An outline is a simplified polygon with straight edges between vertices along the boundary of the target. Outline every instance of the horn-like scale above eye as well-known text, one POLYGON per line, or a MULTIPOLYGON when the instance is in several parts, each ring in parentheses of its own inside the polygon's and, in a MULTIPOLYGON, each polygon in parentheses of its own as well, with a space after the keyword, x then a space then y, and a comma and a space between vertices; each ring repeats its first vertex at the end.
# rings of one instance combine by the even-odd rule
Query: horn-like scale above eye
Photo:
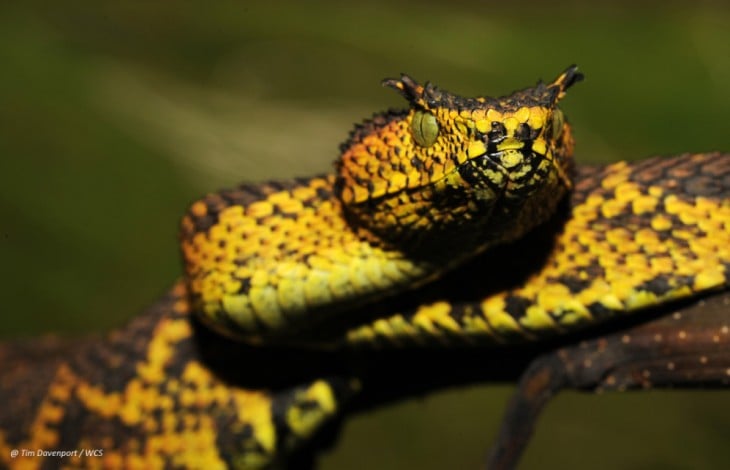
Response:
POLYGON ((439 125, 434 115, 425 111, 417 110, 414 114, 411 124, 411 129, 414 140, 419 145, 423 147, 429 147, 435 143, 439 133, 439 125))

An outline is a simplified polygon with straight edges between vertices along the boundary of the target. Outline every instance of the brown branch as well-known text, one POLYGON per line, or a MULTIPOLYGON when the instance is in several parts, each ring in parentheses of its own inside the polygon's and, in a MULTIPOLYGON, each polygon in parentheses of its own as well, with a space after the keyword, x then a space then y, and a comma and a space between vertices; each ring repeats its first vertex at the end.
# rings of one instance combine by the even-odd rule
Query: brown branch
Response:
POLYGON ((646 323, 538 355, 524 372, 504 416, 499 434, 488 457, 486 467, 490 469, 510 469, 516 466, 533 433, 539 414, 551 398, 564 389, 599 392, 609 390, 623 391, 628 390, 658 388, 728 387, 730 383, 730 292, 723 292, 707 298, 646 323))

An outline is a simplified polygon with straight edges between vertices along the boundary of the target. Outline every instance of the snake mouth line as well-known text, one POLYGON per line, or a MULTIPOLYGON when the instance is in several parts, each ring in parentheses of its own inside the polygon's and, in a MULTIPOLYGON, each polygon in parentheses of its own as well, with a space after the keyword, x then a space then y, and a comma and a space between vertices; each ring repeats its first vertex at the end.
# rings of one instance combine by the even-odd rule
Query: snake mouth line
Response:
POLYGON ((469 171, 461 169, 467 165, 481 173, 482 183, 486 183, 494 189, 502 185, 498 184, 488 176, 487 171, 497 171, 506 183, 523 183, 534 178, 539 170, 538 163, 544 160, 551 160, 546 153, 536 152, 532 147, 531 142, 520 142, 520 144, 497 150, 488 150, 459 166, 459 173, 471 184, 477 183, 469 171), (505 164, 505 157, 509 155, 513 156, 519 152, 519 159, 511 159, 505 164))

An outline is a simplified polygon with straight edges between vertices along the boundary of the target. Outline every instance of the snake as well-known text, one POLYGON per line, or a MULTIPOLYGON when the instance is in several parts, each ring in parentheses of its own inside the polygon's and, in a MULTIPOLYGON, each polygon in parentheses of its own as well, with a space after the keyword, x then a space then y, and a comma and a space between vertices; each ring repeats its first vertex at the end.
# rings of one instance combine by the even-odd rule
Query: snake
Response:
MULTIPOLYGON (((361 387, 357 374, 306 375, 283 387, 251 378, 261 351, 301 350, 297 365, 314 356, 324 361, 341 351, 391 348, 518 347, 647 312, 651 308, 730 287, 730 154, 707 152, 597 166, 575 165, 572 128, 558 105, 570 88, 584 77, 573 65, 555 79, 500 97, 462 97, 405 75, 382 82, 405 98, 408 108, 378 113, 355 127, 341 147, 331 174, 243 185, 207 195, 191 204, 181 220, 180 241, 185 276, 165 296, 128 324, 100 338, 69 340, 48 338, 0 343, 0 395, 7 405, 0 411, 0 465, 17 468, 274 468, 283 464, 344 409, 361 387)), ((272 369, 267 378, 283 376, 287 371, 272 369)))

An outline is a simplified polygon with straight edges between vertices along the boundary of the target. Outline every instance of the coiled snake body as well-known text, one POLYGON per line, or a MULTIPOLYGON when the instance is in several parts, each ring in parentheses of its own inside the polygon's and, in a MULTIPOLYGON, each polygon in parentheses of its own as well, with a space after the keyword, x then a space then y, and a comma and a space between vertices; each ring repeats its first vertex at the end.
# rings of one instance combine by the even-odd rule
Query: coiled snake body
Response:
POLYGON ((321 378, 278 390, 246 383, 246 355, 237 358, 189 321, 191 311, 215 330, 242 341, 241 352, 259 344, 334 348, 464 344, 481 345, 530 341, 562 333, 659 304, 729 286, 730 266, 730 155, 714 153, 650 159, 639 163, 572 168, 572 132, 556 104, 581 76, 573 66, 553 81, 500 98, 463 98, 404 77, 383 82, 403 94, 411 106, 406 111, 381 113, 357 127, 344 145, 333 175, 241 187, 209 195, 192 205, 182 221, 182 249, 187 277, 150 311, 107 338, 72 346, 47 342, 1 345, 0 359, 6 364, 0 394, 9 403, 0 414, 0 462, 29 469, 62 466, 95 468, 220 467, 261 468, 276 462, 311 436, 359 386, 355 376, 321 378), (105 455, 9 459, 10 449, 103 448, 105 455), (233 377, 221 373, 211 363, 225 363, 233 377))

